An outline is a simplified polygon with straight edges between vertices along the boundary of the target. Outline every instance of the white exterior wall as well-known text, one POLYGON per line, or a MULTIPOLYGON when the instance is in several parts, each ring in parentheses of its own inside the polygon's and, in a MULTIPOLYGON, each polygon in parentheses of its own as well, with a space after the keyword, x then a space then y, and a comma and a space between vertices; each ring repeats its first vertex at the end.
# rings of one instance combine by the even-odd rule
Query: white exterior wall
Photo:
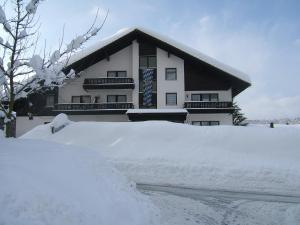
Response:
POLYGON ((191 124, 193 120, 194 121, 219 121, 220 123, 220 125, 232 125, 232 116, 231 114, 223 113, 216 113, 214 114, 188 114, 187 117, 186 123, 187 123, 191 124))
POLYGON ((184 85, 184 60, 174 55, 170 54, 170 57, 168 57, 168 52, 161 49, 157 48, 157 108, 183 108, 185 98, 184 85), (165 80, 165 72, 166 68, 177 68, 177 80, 174 81, 170 80, 165 80), (177 106, 170 106, 166 105, 166 93, 177 93, 177 106))
POLYGON ((139 45, 137 41, 133 41, 132 46, 132 76, 134 80, 135 84, 135 87, 133 91, 132 92, 132 101, 134 105, 135 108, 139 108, 139 45))
POLYGON ((229 89, 225 91, 216 90, 202 91, 198 90, 200 91, 185 91, 185 100, 187 101, 191 101, 191 95, 194 94, 200 94, 211 93, 215 93, 219 95, 219 101, 232 101, 232 93, 231 89, 229 89))
POLYGON ((105 59, 104 59, 97 63, 91 66, 84 70, 84 74, 85 72, 87 78, 92 78, 107 77, 107 71, 114 71, 118 70, 127 71, 127 77, 132 77, 132 45, 131 45, 127 47, 114 54, 109 56, 109 60, 105 59))
POLYGON ((106 102, 106 96, 109 94, 114 94, 127 95, 127 101, 132 103, 132 90, 128 89, 124 90, 120 89, 113 89, 115 90, 110 89, 86 90, 83 89, 83 83, 85 78, 96 78, 107 77, 107 71, 127 71, 127 77, 132 77, 132 47, 131 45, 110 56, 109 61, 106 59, 104 59, 83 71, 81 77, 73 80, 68 81, 66 85, 59 89, 58 102, 61 103, 71 103, 71 96, 88 95, 92 95, 92 101, 95 96, 100 96, 100 102, 102 103, 106 102))

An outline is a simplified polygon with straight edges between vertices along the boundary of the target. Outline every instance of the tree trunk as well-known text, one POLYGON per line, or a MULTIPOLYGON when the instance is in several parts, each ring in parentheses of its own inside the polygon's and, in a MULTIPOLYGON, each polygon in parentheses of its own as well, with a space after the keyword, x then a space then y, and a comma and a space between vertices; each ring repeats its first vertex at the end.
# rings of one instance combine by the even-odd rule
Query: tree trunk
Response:
POLYGON ((7 121, 5 124, 5 134, 7 138, 14 137, 16 137, 16 120, 9 120, 11 121, 7 121))

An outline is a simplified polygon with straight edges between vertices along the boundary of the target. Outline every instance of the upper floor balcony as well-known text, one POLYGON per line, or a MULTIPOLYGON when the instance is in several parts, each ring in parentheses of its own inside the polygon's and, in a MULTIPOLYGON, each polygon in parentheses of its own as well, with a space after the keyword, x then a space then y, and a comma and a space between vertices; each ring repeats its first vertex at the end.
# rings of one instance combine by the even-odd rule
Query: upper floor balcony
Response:
POLYGON ((86 89, 134 89, 134 87, 135 87, 133 78, 125 77, 114 77, 110 78, 88 78, 84 79, 83 88, 86 89))
POLYGON ((184 108, 188 110, 189 112, 200 113, 232 113, 233 111, 233 103, 229 101, 186 101, 184 104, 184 108))

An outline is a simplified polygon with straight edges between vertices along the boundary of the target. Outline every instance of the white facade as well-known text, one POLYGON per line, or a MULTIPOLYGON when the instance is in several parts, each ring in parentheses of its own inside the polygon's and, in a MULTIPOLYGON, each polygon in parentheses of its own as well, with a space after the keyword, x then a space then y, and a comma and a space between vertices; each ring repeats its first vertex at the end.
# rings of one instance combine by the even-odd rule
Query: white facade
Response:
POLYGON ((127 71, 127 77, 132 77, 132 73, 133 69, 132 64, 132 45, 129 46, 114 54, 109 57, 109 60, 105 59, 95 64, 81 72, 81 76, 77 79, 71 80, 65 85, 59 89, 58 102, 61 103, 71 103, 72 96, 90 95, 92 100, 96 97, 100 97, 99 99, 99 103, 103 103, 107 102, 107 95, 127 95, 127 102, 132 102, 132 90, 124 89, 108 89, 86 90, 83 87, 83 83, 85 78, 106 78, 108 71, 127 71))
POLYGON ((157 48, 157 108, 183 108, 185 95, 184 90, 184 60, 161 49, 157 48), (166 68, 176 68, 177 74, 177 80, 165 80, 165 74, 166 68), (177 93, 177 105, 171 106, 166 104, 166 93, 177 93))
MULTIPOLYGON (((127 102, 132 102, 135 108, 139 108, 139 44, 135 39, 131 45, 110 56, 109 59, 104 59, 87 68, 81 73, 81 77, 71 81, 63 87, 59 89, 58 103, 71 103, 72 96, 86 95, 90 95, 92 99, 92 103, 95 97, 98 97, 99 101, 98 103, 107 103, 107 95, 127 95, 127 102), (127 71, 127 77, 131 77, 134 79, 135 87, 134 89, 106 89, 86 90, 82 87, 85 78, 101 78, 107 77, 107 71, 127 71)), ((185 87, 184 60, 157 47, 156 53, 157 61, 157 109, 179 108, 183 108, 185 102, 191 101, 191 94, 202 94, 209 93, 218 94, 219 98, 219 101, 232 101, 232 93, 231 89, 227 90, 185 91, 185 87), (176 68, 177 74, 177 80, 166 80, 165 78, 166 68, 176 68), (166 93, 177 93, 177 105, 167 105, 166 100, 166 93)), ((222 124, 232 124, 232 114, 216 113, 210 113, 202 114, 188 114, 186 122, 190 123, 193 121, 218 121, 222 124)), ((98 116, 88 116, 82 117, 82 119, 102 121, 112 120, 113 121, 119 120, 106 115, 100 115, 98 116)))
MULTIPOLYGON (((111 55, 80 72, 80 77, 69 81, 62 87, 58 91, 58 103, 72 103, 72 96, 91 96, 91 103, 95 103, 96 98, 98 104, 107 103, 107 95, 126 95, 126 103, 133 103, 134 109, 139 109, 139 62, 140 58, 139 53, 139 44, 137 40, 133 40, 132 44, 111 55), (88 78, 107 78, 108 71, 126 71, 127 78, 133 78, 135 88, 119 89, 83 89, 84 80, 88 78)), ((218 94, 218 102, 232 102, 233 98, 231 88, 227 90, 205 90, 185 91, 185 79, 187 79, 185 72, 185 60, 158 47, 156 49, 156 59, 157 65, 156 69, 157 77, 157 109, 183 109, 186 103, 192 102, 192 94, 218 94), (166 101, 166 93, 177 93, 177 105, 168 105, 166 101), (166 80, 166 68, 171 68, 176 69, 177 80, 166 80)), ((205 110, 200 112, 190 110, 186 118, 186 123, 191 123, 201 121, 216 121, 221 125, 232 125, 232 114, 220 112, 215 113, 219 108, 211 108, 210 112, 205 110)), ((89 115, 82 113, 82 115, 69 115, 69 118, 74 121, 108 121, 123 122, 128 121, 127 113, 119 114, 99 113, 96 115, 89 115)), ((17 137, 37 125, 52 121, 53 116, 35 116, 33 120, 29 120, 28 117, 17 117, 17 137)))

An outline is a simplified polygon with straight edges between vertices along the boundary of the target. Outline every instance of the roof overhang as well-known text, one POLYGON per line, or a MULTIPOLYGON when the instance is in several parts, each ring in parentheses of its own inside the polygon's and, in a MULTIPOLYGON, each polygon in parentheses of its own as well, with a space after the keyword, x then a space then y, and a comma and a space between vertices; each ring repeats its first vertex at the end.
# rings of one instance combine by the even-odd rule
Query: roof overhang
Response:
POLYGON ((124 29, 118 32, 114 35, 92 46, 77 53, 69 59, 69 63, 65 71, 69 71, 72 67, 77 73, 108 57, 113 54, 130 45, 131 45, 133 40, 142 41, 146 41, 155 45, 160 48, 185 60, 191 61, 196 64, 206 64, 225 75, 231 83, 233 94, 235 96, 250 86, 252 85, 248 75, 216 60, 196 50, 175 41, 169 38, 143 28, 131 28, 129 29, 124 29))

